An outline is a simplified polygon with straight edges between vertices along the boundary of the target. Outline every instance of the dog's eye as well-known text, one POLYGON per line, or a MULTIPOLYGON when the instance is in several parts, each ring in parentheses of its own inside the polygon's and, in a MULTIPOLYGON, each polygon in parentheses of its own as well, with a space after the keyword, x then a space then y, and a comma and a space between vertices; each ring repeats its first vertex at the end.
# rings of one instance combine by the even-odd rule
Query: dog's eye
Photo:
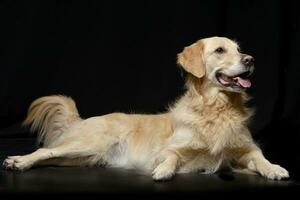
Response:
POLYGON ((225 52, 224 48, 220 47, 216 49, 215 52, 221 54, 225 52))

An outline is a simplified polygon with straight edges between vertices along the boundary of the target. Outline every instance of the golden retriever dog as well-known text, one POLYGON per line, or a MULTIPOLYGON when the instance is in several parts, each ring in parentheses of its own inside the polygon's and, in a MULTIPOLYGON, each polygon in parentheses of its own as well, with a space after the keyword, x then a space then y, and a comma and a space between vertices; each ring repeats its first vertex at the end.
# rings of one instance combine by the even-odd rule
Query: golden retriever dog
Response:
POLYGON ((184 49, 177 57, 178 64, 187 72, 186 83, 186 91, 170 108, 166 113, 149 115, 116 113, 85 119, 80 118, 74 102, 71 98, 63 96, 48 96, 37 99, 31 104, 24 124, 31 125, 32 131, 38 131, 38 142, 43 146, 31 154, 20 156, 9 156, 3 163, 6 169, 23 171, 39 165, 76 166, 91 166, 104 165, 112 167, 142 170, 146 173, 151 174, 154 180, 168 180, 177 173, 187 173, 200 171, 204 173, 213 173, 223 167, 230 166, 233 161, 238 168, 259 174, 269 179, 274 179, 278 180, 289 177, 288 171, 278 165, 270 163, 264 156, 260 148, 255 144, 247 127, 248 122, 253 112, 244 106, 247 99, 245 90, 251 86, 250 77, 254 69, 254 58, 241 52, 237 43, 227 38, 221 37, 213 37, 200 40, 184 49))

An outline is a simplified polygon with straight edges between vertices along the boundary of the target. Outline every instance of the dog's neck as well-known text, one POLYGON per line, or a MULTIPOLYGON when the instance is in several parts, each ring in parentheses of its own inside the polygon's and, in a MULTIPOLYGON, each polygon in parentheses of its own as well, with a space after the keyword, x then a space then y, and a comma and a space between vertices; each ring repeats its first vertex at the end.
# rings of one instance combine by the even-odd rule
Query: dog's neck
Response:
POLYGON ((185 94, 179 99, 175 103, 171 108, 170 106, 170 111, 175 121, 179 121, 184 120, 185 122, 189 120, 200 119, 194 116, 197 115, 201 118, 205 118, 209 120, 211 115, 213 117, 222 115, 228 118, 232 118, 234 122, 241 123, 246 123, 254 113, 254 109, 246 108, 244 105, 247 97, 245 93, 237 93, 222 91, 218 89, 215 85, 209 81, 199 79, 191 75, 187 77, 186 86, 187 90, 185 94))

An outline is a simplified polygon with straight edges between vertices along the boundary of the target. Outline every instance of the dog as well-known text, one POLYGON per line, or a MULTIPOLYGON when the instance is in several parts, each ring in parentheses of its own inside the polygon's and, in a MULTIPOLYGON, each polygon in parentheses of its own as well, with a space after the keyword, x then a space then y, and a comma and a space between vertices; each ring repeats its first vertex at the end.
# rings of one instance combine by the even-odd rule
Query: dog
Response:
POLYGON ((30 106, 24 124, 31 125, 31 131, 38 131, 38 142, 42 147, 30 154, 21 156, 10 156, 2 163, 6 169, 23 171, 35 166, 49 165, 62 166, 104 166, 141 170, 150 175, 157 181, 169 180, 177 173, 189 173, 194 172, 213 173, 225 167, 234 166, 230 163, 235 163, 235 167, 259 174, 269 179, 278 180, 289 177, 288 171, 278 165, 270 163, 264 156, 261 150, 253 140, 247 126, 253 113, 252 109, 248 108, 244 105, 247 100, 246 90, 251 87, 250 77, 254 70, 254 58, 241 52, 237 43, 227 38, 221 37, 212 37, 199 40, 185 49, 177 55, 177 61, 180 67, 187 72, 185 85, 186 91, 165 113, 149 115, 116 113, 85 119, 80 118, 74 101, 69 97, 57 95, 38 98, 30 106))

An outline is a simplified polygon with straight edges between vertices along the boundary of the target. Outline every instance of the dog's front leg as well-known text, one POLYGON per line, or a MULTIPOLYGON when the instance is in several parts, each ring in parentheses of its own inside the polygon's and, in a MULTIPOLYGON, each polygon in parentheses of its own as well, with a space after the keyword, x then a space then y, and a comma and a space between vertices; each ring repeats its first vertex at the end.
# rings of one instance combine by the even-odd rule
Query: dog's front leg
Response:
POLYGON ((166 150, 156 162, 158 162, 156 167, 155 168, 152 173, 152 176, 155 181, 162 181, 171 179, 173 176, 175 174, 178 163, 179 158, 177 154, 175 152, 168 150, 166 150))
POLYGON ((250 150, 245 153, 240 157, 239 162, 251 170, 257 172, 263 176, 270 179, 274 180, 278 180, 289 177, 289 174, 287 170, 278 165, 270 163, 263 155, 260 149, 255 145, 253 145, 250 149, 250 150))

